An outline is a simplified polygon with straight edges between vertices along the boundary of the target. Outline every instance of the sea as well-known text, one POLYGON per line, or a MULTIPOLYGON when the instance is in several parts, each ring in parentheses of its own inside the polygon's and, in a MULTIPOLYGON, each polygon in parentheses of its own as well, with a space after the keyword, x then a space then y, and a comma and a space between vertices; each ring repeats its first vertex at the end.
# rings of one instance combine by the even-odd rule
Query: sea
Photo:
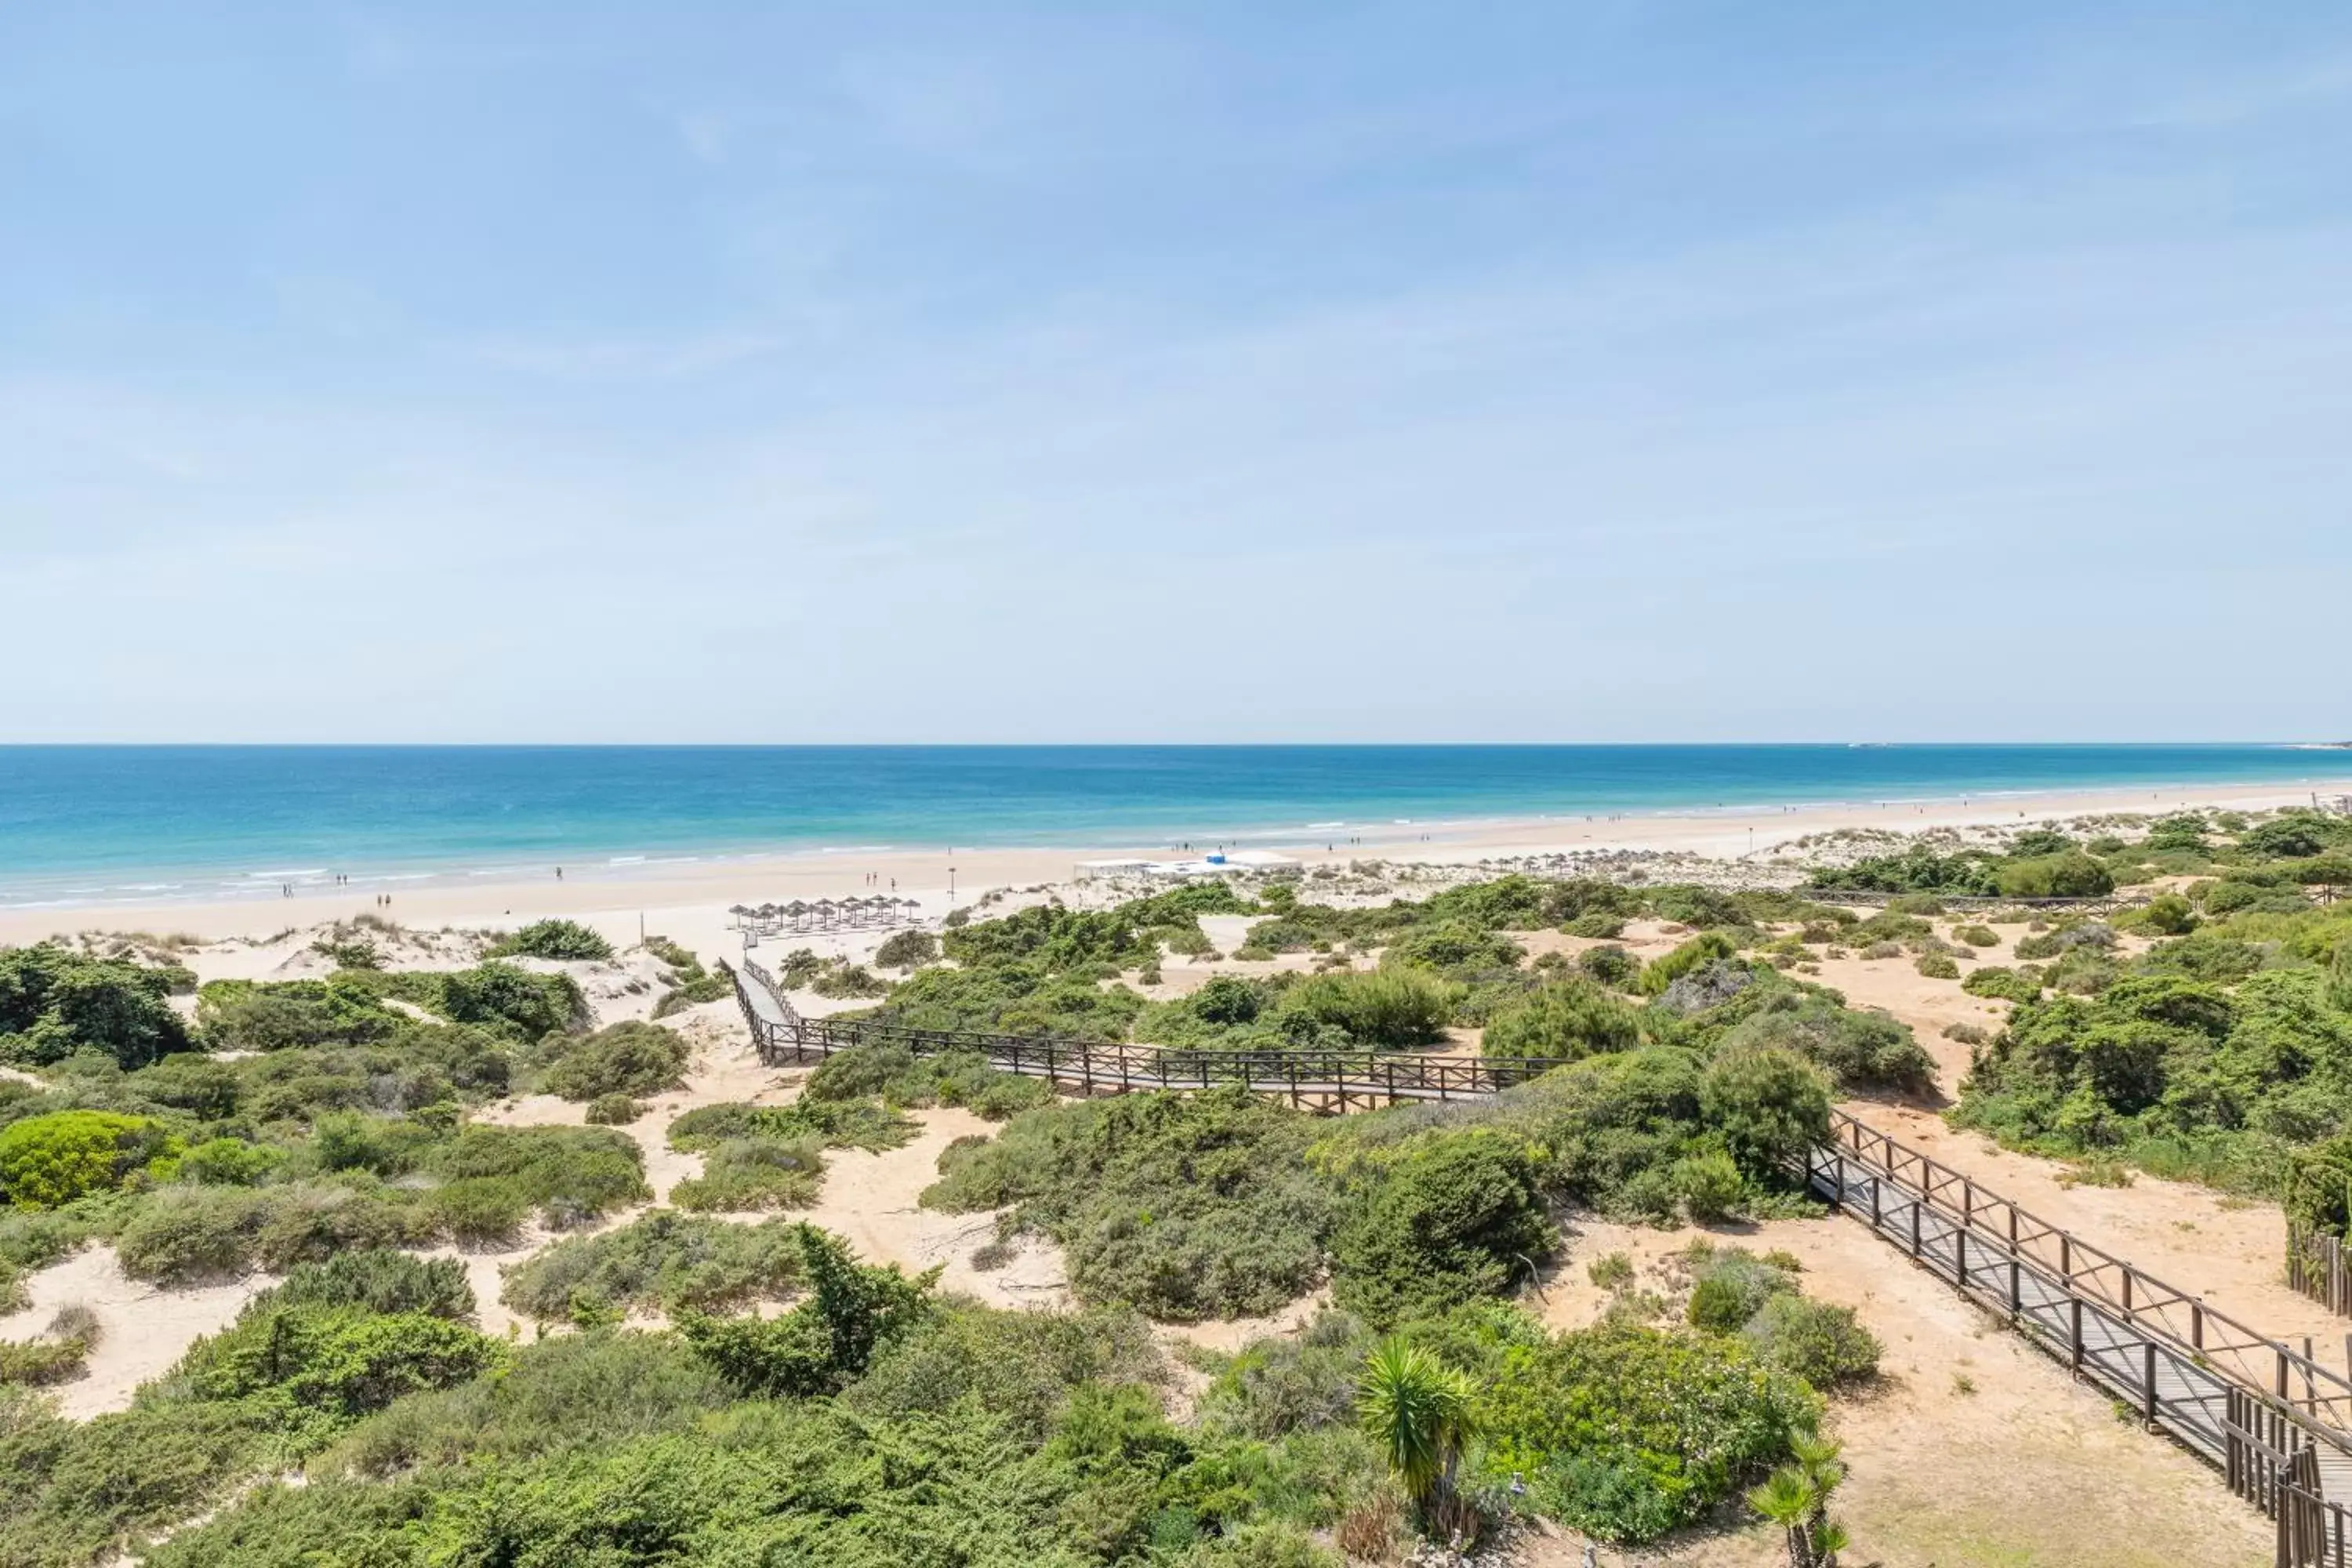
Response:
POLYGON ((1499 819, 1752 810, 1772 805, 1928 800, 2136 785, 2305 784, 2352 775, 2352 752, 2284 744, 1788 745, 848 746, 845 747, 0 746, 0 907, 278 897, 280 889, 542 875, 558 863, 590 872, 773 854, 1035 846, 1242 846, 1454 827, 1499 819))

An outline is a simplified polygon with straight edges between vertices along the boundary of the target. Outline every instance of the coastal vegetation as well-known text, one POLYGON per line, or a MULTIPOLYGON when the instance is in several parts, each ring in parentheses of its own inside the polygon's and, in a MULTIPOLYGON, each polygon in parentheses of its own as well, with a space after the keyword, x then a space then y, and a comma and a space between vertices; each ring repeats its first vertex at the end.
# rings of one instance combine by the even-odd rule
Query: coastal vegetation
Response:
POLYGON ((569 921, 539 922, 448 969, 419 970, 339 938, 319 978, 196 983, 176 965, 39 947, 0 953, 0 1054, 37 1080, 0 1085, 0 1288, 99 1240, 133 1278, 170 1288, 264 1270, 283 1278, 113 1412, 72 1422, 45 1401, 98 1347, 96 1321, 69 1315, 0 1347, 0 1563, 311 1564, 954 1563, 974 1568, 1318 1568, 1398 1554, 1414 1534, 1480 1540, 1516 1511, 1628 1544, 1754 1507, 1817 1562, 1842 1538, 1826 1510, 1843 1465, 1818 1431, 1829 1402, 1875 1379, 1882 1348, 1853 1310, 1811 1298, 1795 1258, 1704 1240, 1672 1252, 1647 1283, 1625 1256, 1572 1257, 1561 1214, 1661 1227, 1817 1214, 1796 1176, 1839 1096, 1924 1094, 1935 1066, 1908 1026, 1818 982, 1828 954, 1879 952, 2011 1013, 1979 1047, 1956 1119, 2023 1148, 2121 1162, 2252 1190, 2305 1173, 2308 1215, 2340 1230, 2352 1182, 2352 919, 2322 900, 2349 834, 2294 814, 2249 826, 2169 817, 2141 837, 2023 833, 1990 848, 1938 846, 1822 870, 1812 888, 1883 894, 1872 914, 1781 892, 1506 875, 1375 906, 1316 902, 1283 882, 1203 884, 1093 911, 1038 903, 855 961, 786 954, 781 976, 905 1025, 1215 1049, 1441 1050, 1559 1065, 1487 1099, 1317 1117, 1231 1089, 1067 1100, 970 1052, 869 1044, 831 1057, 781 1106, 763 1089, 646 1122, 647 1103, 692 1079, 677 1011, 728 994, 727 976, 656 938, 657 1019, 597 1025, 580 978, 614 957, 569 921), (921 1206, 975 1218, 983 1273, 1034 1237, 1057 1247, 1076 1308, 1013 1312, 957 1295, 801 1221, 836 1167, 906 1149, 941 1106, 994 1124, 946 1148, 921 1206), (502 1273, 501 1303, 543 1333, 484 1334, 462 1263, 423 1249, 503 1247, 548 1238, 502 1273), (1326 1300, 1296 1331, 1172 1360, 1161 1325, 1290 1312, 1326 1300), (2172 889, 2101 916, 2003 908, 1954 916, 1944 899, 2093 896, 2027 890, 2147 885, 2172 889), (1243 924, 1242 964, 1174 995, 1160 966, 1212 951, 1203 915, 1243 924), (1574 1271, 1609 1294, 1589 1327, 1547 1327, 1529 1291, 1574 1271), (562 1097, 591 1125, 499 1126, 482 1109, 524 1089, 562 1097), (651 1209, 646 1152, 699 1164, 651 1209))
POLYGON ((2289 812, 2223 839, 2203 817, 2168 817, 2133 855, 2160 854, 2194 881, 2115 921, 2060 920, 2016 942, 2017 966, 1972 972, 1967 988, 2016 1002, 2006 1028, 1977 1051, 1953 1120, 2021 1148, 2070 1156, 2105 1158, 2237 1191, 2284 1194, 2307 1162, 2330 1163, 2352 1108, 2352 992, 2340 980, 2352 960, 2352 914, 2308 896, 2306 877, 2337 875, 2326 858, 2352 842, 2352 821, 2289 812), (2126 955, 2120 932, 2148 939, 2144 950, 2126 955))

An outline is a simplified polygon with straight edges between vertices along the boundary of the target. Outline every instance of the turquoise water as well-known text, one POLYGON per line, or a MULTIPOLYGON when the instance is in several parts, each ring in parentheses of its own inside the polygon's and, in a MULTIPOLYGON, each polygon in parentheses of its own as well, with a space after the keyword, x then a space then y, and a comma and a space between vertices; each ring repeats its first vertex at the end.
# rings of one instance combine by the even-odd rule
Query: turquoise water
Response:
POLYGON ((824 848, 1145 845, 1301 841, 1397 824, 1921 798, 2105 786, 2308 782, 2352 775, 2352 754, 2267 745, 1805 746, 824 747, 816 748, 0 747, 0 904, 275 896, 280 886, 502 874, 824 848))

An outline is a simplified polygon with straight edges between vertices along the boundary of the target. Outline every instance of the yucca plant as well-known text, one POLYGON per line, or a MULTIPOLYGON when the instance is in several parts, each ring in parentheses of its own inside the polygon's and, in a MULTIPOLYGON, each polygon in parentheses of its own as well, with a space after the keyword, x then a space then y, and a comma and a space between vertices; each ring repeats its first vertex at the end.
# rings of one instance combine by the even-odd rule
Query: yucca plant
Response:
POLYGON ((1370 1356, 1358 1388, 1358 1414, 1365 1431, 1380 1445, 1401 1485, 1428 1524, 1450 1535, 1466 1523, 1456 1489, 1456 1473, 1464 1447, 1474 1434, 1468 1378, 1421 1350, 1391 1336, 1379 1344, 1370 1356))

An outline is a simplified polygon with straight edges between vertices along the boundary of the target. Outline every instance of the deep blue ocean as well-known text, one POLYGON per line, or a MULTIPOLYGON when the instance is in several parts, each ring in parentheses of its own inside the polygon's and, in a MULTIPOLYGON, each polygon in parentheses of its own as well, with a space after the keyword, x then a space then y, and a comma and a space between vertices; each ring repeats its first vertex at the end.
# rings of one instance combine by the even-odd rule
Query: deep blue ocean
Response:
POLYGON ((0 747, 0 903, 213 898, 347 875, 355 882, 604 866, 835 847, 1068 847, 1296 841, 1396 824, 1902 799, 2120 785, 2305 782, 2352 776, 2352 752, 2238 745, 913 747, 0 747))

